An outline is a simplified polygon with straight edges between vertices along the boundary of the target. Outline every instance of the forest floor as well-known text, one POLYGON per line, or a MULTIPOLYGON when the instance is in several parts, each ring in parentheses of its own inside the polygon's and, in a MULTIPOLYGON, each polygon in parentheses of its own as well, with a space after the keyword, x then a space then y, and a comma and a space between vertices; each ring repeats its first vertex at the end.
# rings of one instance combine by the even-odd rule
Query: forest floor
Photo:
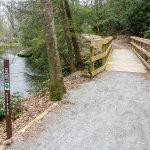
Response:
POLYGON ((41 122, 37 124, 30 130, 24 134, 16 136, 13 140, 11 145, 6 149, 17 150, 72 150, 70 149, 77 150, 134 150, 150 150, 150 80, 147 80, 147 74, 134 73, 120 72, 112 72, 106 71, 97 76, 96 78, 89 82, 83 84, 79 87, 75 89, 69 90, 65 97, 64 96, 63 105, 54 110, 44 117, 41 122))

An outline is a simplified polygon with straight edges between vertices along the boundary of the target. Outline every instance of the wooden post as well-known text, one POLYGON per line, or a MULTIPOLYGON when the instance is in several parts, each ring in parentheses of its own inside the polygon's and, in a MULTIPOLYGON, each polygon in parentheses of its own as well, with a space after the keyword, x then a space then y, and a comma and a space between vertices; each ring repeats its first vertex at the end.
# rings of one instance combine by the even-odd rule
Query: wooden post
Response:
POLYGON ((11 115, 12 111, 11 108, 10 93, 10 77, 9 64, 9 60, 4 60, 4 89, 5 93, 4 91, 5 95, 5 104, 6 120, 6 125, 7 139, 10 139, 12 136, 12 130, 11 115))
MULTIPOLYGON (((102 47, 102 52, 104 53, 106 50, 108 46, 106 45, 108 44, 103 44, 102 47)), ((107 56, 103 58, 102 61, 102 65, 105 65, 107 56)))
MULTIPOLYGON (((145 44, 145 50, 149 52, 150 52, 150 45, 145 44)), ((148 57, 148 63, 150 66, 150 57, 148 57)))
POLYGON ((148 63, 150 66, 150 57, 148 57, 148 63))
MULTIPOLYGON (((134 44, 137 44, 136 41, 137 40, 134 40, 134 44)), ((136 49, 133 45, 134 50, 136 50, 136 49)))
POLYGON ((131 43, 132 42, 134 42, 130 36, 130 45, 132 50, 133 48, 133 47, 131 43))
MULTIPOLYGON (((146 50, 146 44, 141 42, 141 47, 146 50)), ((146 62, 146 60, 147 58, 145 54, 143 52, 143 57, 146 62)))
POLYGON ((92 45, 90 48, 90 69, 91 79, 92 77, 92 73, 94 70, 94 62, 92 62, 92 58, 94 55, 94 47, 92 45))
MULTIPOLYGON (((138 52, 140 56, 143 57, 143 53, 141 51, 140 52, 138 48, 136 48, 137 54, 138 52)), ((138 41, 136 41, 136 45, 139 46, 140 46, 140 42, 138 41)))

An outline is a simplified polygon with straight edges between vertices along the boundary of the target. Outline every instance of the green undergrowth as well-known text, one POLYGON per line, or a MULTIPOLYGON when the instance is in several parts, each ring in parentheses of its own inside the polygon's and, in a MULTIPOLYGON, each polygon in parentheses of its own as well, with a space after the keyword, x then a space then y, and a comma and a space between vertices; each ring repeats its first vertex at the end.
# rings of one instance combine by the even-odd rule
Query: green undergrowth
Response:
MULTIPOLYGON (((21 101, 22 98, 19 93, 15 93, 11 95, 11 100, 12 104, 11 108, 12 106, 12 119, 14 120, 18 118, 21 114, 21 103, 20 105, 21 101)), ((5 105, 4 101, 5 97, 4 99, 4 93, 0 93, 0 121, 4 119, 5 117, 5 105)))

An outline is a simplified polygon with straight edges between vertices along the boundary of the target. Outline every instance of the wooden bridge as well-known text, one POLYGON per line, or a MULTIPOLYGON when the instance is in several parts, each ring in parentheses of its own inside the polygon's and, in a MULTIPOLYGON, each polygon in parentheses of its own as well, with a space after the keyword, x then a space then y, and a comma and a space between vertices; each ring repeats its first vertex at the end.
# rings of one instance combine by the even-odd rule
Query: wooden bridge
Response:
POLYGON ((150 69, 150 40, 148 39, 141 38, 132 36, 131 38, 130 36, 130 45, 125 44, 121 43, 112 43, 113 39, 113 37, 110 37, 102 39, 91 40, 90 43, 90 71, 91 77, 93 77, 99 73, 104 70, 119 71, 131 72, 142 73, 146 73, 148 69, 149 71, 150 69), (98 67, 94 64, 97 64, 97 62, 100 62, 100 65, 98 67))

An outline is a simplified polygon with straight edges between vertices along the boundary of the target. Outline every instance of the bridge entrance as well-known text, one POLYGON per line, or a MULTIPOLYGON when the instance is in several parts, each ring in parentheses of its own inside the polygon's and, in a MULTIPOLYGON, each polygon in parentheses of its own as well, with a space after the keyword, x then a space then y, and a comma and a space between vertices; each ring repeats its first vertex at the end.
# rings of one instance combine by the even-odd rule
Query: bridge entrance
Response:
POLYGON ((112 37, 107 37, 109 38, 102 39, 98 39, 90 41, 90 71, 91 77, 92 77, 104 70, 117 71, 133 72, 138 73, 146 73, 148 69, 149 71, 150 69, 150 40, 136 37, 131 37, 130 42, 130 47, 128 44, 121 41, 115 40, 114 41, 112 37), (94 65, 96 61, 100 61, 102 65, 98 68, 95 68, 95 65, 94 65))
POLYGON ((146 67, 144 65, 136 55, 130 48, 129 46, 123 43, 117 42, 119 41, 114 41, 113 46, 113 50, 112 55, 111 55, 107 65, 106 70, 115 71, 122 71, 129 72, 142 73, 146 73, 147 71, 146 67))

